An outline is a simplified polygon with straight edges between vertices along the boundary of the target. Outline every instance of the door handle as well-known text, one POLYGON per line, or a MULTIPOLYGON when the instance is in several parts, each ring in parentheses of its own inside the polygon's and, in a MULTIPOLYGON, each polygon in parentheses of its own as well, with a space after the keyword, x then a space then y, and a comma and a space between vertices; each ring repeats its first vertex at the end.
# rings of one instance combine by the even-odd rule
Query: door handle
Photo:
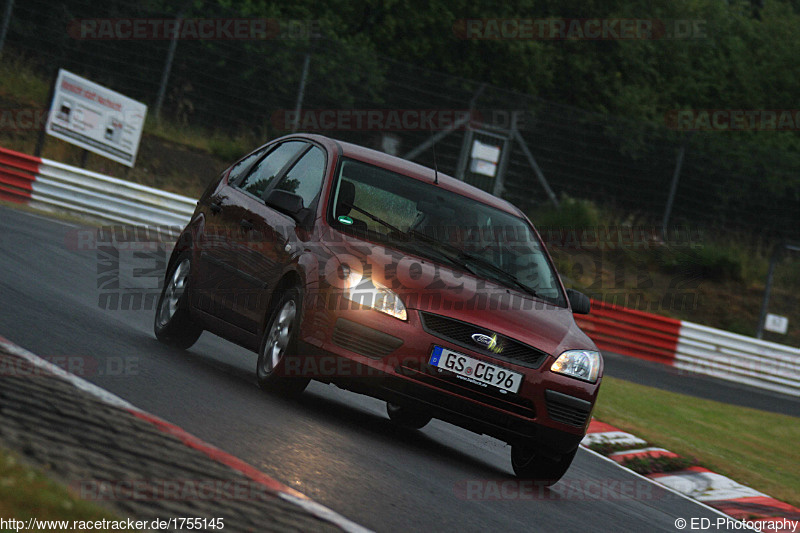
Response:
POLYGON ((213 214, 217 214, 221 212, 222 210, 222 206, 220 202, 215 202, 210 204, 210 209, 213 214))
POLYGON ((246 231, 248 231, 252 230, 254 226, 253 223, 243 218, 240 222, 240 226, 246 231))

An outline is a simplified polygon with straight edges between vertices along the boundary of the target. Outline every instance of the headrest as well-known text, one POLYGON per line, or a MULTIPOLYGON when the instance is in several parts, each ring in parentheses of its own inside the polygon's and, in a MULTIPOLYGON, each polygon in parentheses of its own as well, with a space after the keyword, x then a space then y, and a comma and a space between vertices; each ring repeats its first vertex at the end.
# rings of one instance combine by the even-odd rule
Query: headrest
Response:
POLYGON ((339 188, 339 192, 335 215, 337 217, 347 215, 351 209, 350 207, 353 203, 355 199, 355 185, 353 182, 341 180, 339 188))

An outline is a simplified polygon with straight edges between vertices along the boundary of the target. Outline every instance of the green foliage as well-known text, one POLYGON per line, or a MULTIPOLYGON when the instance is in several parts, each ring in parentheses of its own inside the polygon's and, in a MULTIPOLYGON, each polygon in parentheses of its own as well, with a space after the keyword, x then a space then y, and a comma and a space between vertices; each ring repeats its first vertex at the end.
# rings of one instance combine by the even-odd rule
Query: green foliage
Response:
POLYGON ((530 215, 532 221, 540 231, 550 228, 592 228, 601 223, 601 213, 597 206, 589 200, 573 198, 565 195, 561 199, 558 208, 549 203, 533 211, 530 215))
POLYGON ((617 379, 605 375, 594 414, 598 419, 635 435, 656 446, 662 447, 684 457, 696 457, 699 463, 711 470, 730 477, 738 482, 796 506, 800 505, 800 473, 796 467, 800 458, 800 448, 796 444, 800 436, 800 427, 797 418, 708 400, 647 387, 617 379))
POLYGON ((254 148, 254 140, 245 136, 225 136, 215 135, 208 140, 209 148, 209 152, 216 157, 223 161, 228 161, 232 162, 237 160, 254 148))
POLYGON ((7 55, 0 57, 0 96, 6 97, 22 103, 37 105, 46 100, 50 84, 31 67, 28 62, 17 57, 7 55))
POLYGON ((10 517, 25 521, 33 517, 42 520, 92 521, 101 520, 121 520, 109 511, 98 506, 93 502, 80 499, 66 487, 51 480, 40 471, 20 461, 17 455, 4 449, 0 449, 0 514, 6 520, 10 517))
POLYGON ((743 267, 741 259, 734 248, 708 243, 694 249, 680 253, 677 257, 677 267, 686 273, 703 279, 721 281, 721 280, 742 281, 743 267))
POLYGON ((726 281, 743 282, 745 286, 759 285, 764 281, 768 268, 770 248, 760 242, 752 243, 743 238, 737 240, 730 238, 711 238, 703 236, 694 242, 673 246, 669 242, 664 246, 653 248, 650 252, 650 261, 663 271, 669 273, 680 273, 683 277, 716 281, 726 281))

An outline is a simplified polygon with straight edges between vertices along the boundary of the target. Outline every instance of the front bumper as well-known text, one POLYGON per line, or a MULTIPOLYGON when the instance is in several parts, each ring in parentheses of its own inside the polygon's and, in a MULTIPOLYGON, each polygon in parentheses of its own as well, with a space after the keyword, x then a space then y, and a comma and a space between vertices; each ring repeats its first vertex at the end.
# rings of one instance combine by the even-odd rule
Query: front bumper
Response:
POLYGON ((556 453, 566 453, 576 448, 586 432, 599 383, 588 384, 549 371, 550 358, 536 368, 511 364, 465 348, 424 330, 417 312, 411 310, 407 323, 371 311, 351 310, 332 312, 320 311, 307 317, 308 326, 301 337, 303 357, 315 363, 303 367, 310 370, 305 376, 384 400, 422 409, 432 416, 480 434, 486 434, 510 443, 522 441, 533 442, 556 453), (430 366, 428 360, 434 345, 443 346, 495 364, 501 364, 526 375, 518 394, 502 393, 492 388, 480 388, 430 366), (345 364, 328 364, 326 369, 319 361, 342 360, 345 364))

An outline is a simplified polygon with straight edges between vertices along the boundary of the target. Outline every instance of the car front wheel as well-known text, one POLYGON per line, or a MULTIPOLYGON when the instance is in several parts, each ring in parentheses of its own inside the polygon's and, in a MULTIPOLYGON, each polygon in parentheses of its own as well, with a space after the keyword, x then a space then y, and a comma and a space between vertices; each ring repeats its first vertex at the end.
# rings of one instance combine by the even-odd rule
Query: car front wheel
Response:
POLYGON ((531 443, 517 443, 512 445, 511 452, 512 467, 517 477, 521 479, 532 480, 540 485, 550 486, 558 482, 570 467, 578 448, 573 451, 559 456, 553 457, 542 454, 531 443))
POLYGON ((189 253, 183 253, 174 262, 172 268, 167 274, 162 292, 156 308, 154 323, 154 332, 157 339, 163 343, 183 349, 187 349, 193 345, 202 333, 203 329, 191 320, 188 303, 188 293, 189 277, 191 269, 191 261, 189 253))
POLYGON ((289 364, 297 355, 297 341, 302 305, 302 297, 298 288, 291 288, 286 291, 271 311, 260 345, 257 367, 257 378, 259 386, 267 392, 275 392, 290 396, 298 395, 303 392, 310 380, 306 378, 291 375, 293 365, 289 364))
POLYGON ((387 413, 390 419, 395 423, 401 426, 412 429, 419 429, 425 426, 433 418, 421 411, 410 408, 406 406, 396 404, 387 401, 387 413))

